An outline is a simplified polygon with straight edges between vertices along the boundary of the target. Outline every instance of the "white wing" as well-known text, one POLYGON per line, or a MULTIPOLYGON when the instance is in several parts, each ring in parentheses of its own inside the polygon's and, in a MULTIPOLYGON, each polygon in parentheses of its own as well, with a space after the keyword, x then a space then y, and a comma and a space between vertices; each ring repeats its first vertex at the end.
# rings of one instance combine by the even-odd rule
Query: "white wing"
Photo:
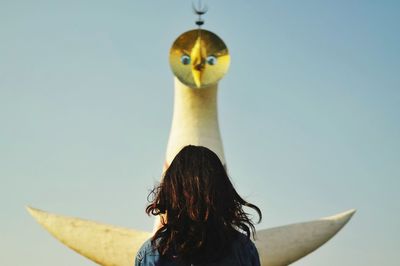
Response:
POLYGON ((255 243, 259 253, 262 266, 285 266, 296 261, 310 253, 318 248, 334 236, 351 218, 355 212, 355 210, 350 210, 330 217, 323 218, 318 220, 282 226, 269 229, 261 230, 257 232, 257 239, 255 243))
POLYGON ((142 243, 152 235, 148 232, 145 232, 108 225, 80 219, 52 214, 36 209, 28 207, 28 211, 36 220, 41 225, 56 238, 64 244, 78 253, 99 264, 105 266, 130 266, 134 265, 134 258, 142 243))

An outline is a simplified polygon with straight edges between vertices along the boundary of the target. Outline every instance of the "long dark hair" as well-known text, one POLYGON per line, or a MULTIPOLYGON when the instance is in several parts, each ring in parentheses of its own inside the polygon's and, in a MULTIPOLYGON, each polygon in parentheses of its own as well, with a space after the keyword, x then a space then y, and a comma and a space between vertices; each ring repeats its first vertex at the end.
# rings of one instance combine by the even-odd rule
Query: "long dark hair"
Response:
POLYGON ((152 245, 157 248, 161 256, 186 263, 202 263, 216 261, 229 252, 232 242, 238 235, 238 231, 245 233, 247 237, 254 236, 255 230, 254 224, 243 209, 243 206, 250 207, 256 211, 261 222, 262 214, 258 207, 245 201, 235 190, 221 162, 216 154, 207 148, 199 146, 190 145, 183 148, 176 156, 166 171, 159 186, 153 189, 149 196, 153 196, 146 210, 147 214, 158 215, 165 215, 167 219, 161 219, 161 228, 157 230, 152 239, 152 245))

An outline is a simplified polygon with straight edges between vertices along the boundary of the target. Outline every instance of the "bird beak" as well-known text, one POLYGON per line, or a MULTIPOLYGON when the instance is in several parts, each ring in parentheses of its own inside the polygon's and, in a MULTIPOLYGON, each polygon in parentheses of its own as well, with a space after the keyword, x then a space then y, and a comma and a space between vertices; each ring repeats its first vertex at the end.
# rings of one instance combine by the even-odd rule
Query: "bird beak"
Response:
POLYGON ((202 86, 202 75, 205 68, 206 56, 206 50, 204 45, 202 45, 202 41, 200 36, 199 36, 196 41, 194 46, 193 47, 191 52, 192 64, 192 73, 193 79, 198 89, 202 86))

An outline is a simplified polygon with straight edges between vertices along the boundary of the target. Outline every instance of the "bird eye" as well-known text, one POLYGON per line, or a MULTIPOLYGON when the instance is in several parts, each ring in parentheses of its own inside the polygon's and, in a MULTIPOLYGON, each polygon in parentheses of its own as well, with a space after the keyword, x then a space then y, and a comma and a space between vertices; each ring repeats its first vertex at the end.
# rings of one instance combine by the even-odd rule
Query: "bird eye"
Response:
POLYGON ((207 63, 210 65, 215 65, 217 62, 217 58, 214 56, 208 56, 207 59, 207 63))
POLYGON ((187 55, 182 55, 181 58, 181 63, 185 65, 186 65, 190 64, 191 60, 189 56, 187 55))

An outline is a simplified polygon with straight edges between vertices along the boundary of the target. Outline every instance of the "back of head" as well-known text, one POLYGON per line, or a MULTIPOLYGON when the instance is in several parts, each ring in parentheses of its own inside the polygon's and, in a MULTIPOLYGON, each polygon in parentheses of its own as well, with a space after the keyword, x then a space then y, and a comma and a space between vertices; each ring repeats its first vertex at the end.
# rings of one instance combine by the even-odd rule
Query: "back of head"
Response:
POLYGON ((163 256, 177 258, 182 261, 194 263, 216 261, 229 252, 231 243, 237 235, 237 230, 245 232, 249 236, 254 230, 254 225, 242 208, 244 205, 255 209, 261 218, 261 213, 258 208, 242 199, 235 190, 221 162, 216 154, 207 148, 199 146, 190 146, 185 147, 178 153, 165 173, 161 184, 153 191, 155 196, 151 203, 146 209, 147 213, 155 215, 164 214, 162 226, 153 237, 153 244, 163 256))

